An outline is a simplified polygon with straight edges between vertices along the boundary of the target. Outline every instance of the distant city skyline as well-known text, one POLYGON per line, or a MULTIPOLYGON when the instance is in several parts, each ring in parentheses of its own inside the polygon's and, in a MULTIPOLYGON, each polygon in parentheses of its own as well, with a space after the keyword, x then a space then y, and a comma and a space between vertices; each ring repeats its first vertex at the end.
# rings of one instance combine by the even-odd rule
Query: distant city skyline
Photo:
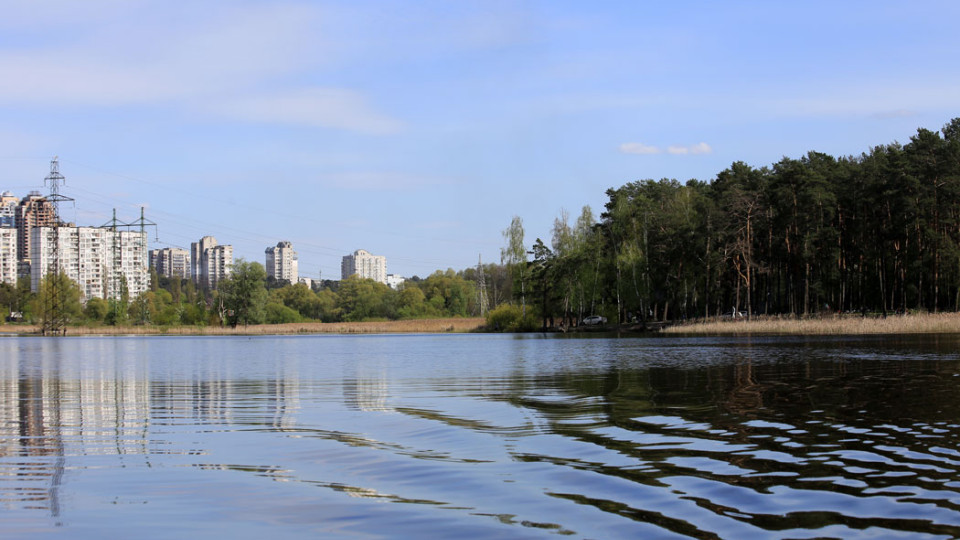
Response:
POLYGON ((500 260, 501 234, 515 215, 523 219, 528 247, 539 237, 549 244, 553 220, 565 210, 574 218, 585 204, 601 215, 607 189, 645 178, 710 179, 737 160, 759 168, 813 150, 837 156, 858 155, 876 145, 907 141, 919 127, 937 130, 960 112, 960 74, 953 68, 960 44, 953 36, 960 5, 949 1, 760 3, 530 2, 330 2, 316 1, 201 3, 0 0, 0 73, 0 188, 21 198, 43 186, 50 159, 59 154, 65 194, 76 201, 61 208, 62 218, 83 225, 103 225, 116 207, 119 220, 134 222, 142 206, 158 227, 149 248, 183 248, 207 234, 234 248, 234 258, 263 263, 264 248, 284 239, 296 246, 301 277, 336 279, 343 256, 362 248, 387 257, 392 273, 413 277, 500 260))

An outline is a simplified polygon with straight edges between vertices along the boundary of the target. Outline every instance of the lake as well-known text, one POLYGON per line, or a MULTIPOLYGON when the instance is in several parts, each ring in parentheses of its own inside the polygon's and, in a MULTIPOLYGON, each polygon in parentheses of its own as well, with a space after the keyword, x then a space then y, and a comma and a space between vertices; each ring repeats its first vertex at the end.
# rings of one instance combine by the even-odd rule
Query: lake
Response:
POLYGON ((941 538, 960 537, 960 336, 817 338, 642 338, 487 335, 414 335, 358 336, 319 335, 275 337, 0 337, 0 536, 6 538, 397 538, 534 538, 564 536, 579 538, 941 538))

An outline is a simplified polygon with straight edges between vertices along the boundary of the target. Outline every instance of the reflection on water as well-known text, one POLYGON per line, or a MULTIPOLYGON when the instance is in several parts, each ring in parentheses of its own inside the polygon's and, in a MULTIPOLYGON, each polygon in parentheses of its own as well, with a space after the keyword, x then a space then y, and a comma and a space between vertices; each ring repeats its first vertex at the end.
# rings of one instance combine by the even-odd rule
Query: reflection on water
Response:
POLYGON ((305 336, 250 338, 0 338, 0 528, 13 537, 52 535, 96 538, 116 536, 184 537, 211 531, 235 538, 317 535, 534 537, 559 534, 593 538, 642 537, 960 537, 960 340, 956 337, 810 339, 788 338, 573 339, 500 336, 305 336))

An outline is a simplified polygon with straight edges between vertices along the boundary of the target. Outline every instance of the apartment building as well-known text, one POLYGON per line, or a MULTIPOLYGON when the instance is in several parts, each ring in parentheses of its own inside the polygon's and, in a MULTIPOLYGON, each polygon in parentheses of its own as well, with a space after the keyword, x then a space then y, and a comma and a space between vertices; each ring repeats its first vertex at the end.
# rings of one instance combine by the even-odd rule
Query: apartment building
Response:
POLYGON ((383 256, 377 256, 361 249, 343 257, 341 267, 341 279, 345 279, 352 275, 356 275, 361 278, 372 279, 381 283, 387 284, 386 258, 383 256))
POLYGON ((16 227, 16 213, 19 201, 13 193, 9 191, 4 191, 0 196, 0 227, 7 227, 12 228, 16 227))
POLYGON ((139 231, 123 231, 102 227, 86 227, 62 226, 57 228, 49 227, 34 227, 31 232, 30 257, 31 290, 39 291, 40 281, 54 268, 55 246, 57 247, 60 269, 80 287, 84 302, 91 298, 121 298, 125 289, 130 298, 134 298, 149 289, 147 234, 139 231))
POLYGON ((231 275, 233 264, 233 249, 231 245, 219 245, 213 236, 204 236, 197 242, 191 244, 190 260, 191 278, 200 286, 215 289, 219 281, 231 275))
POLYGON ((191 266, 190 261, 190 252, 184 249, 178 248, 163 248, 150 251, 150 267, 156 269, 158 275, 169 277, 176 277, 184 279, 191 277, 190 270, 191 266))
POLYGON ((272 277, 277 280, 285 280, 292 284, 298 283, 298 258, 297 253, 293 250, 291 242, 287 241, 281 241, 276 246, 268 247, 265 251, 265 266, 268 277, 272 277))
POLYGON ((17 230, 12 227, 0 227, 0 282, 16 285, 18 274, 17 241, 17 230))

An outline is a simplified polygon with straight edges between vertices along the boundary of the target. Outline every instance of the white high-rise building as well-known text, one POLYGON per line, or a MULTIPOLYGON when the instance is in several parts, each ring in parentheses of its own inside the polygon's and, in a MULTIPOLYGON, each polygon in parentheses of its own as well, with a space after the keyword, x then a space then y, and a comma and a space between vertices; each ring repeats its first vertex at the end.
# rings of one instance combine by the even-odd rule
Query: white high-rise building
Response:
POLYGON ((68 277, 79 285, 84 301, 95 297, 104 299, 121 298, 124 286, 131 300, 149 289, 148 255, 147 236, 145 232, 135 231, 121 231, 109 228, 91 227, 35 227, 31 232, 30 258, 31 280, 31 289, 35 292, 39 290, 40 281, 53 269, 54 257, 54 244, 58 244, 60 268, 68 277))
POLYGON ((190 278, 190 254, 187 250, 179 248, 163 248, 150 251, 150 261, 151 267, 155 269, 159 275, 170 277, 190 278))
POLYGON ((386 257, 373 255, 363 249, 355 251, 352 255, 343 256, 341 267, 341 279, 345 279, 352 275, 356 275, 361 278, 372 279, 381 283, 387 284, 386 257))
POLYGON ((0 282, 16 285, 18 270, 17 245, 17 229, 10 227, 0 227, 0 282))
POLYGON ((16 212, 19 202, 19 200, 9 191, 4 191, 0 196, 0 227, 16 227, 16 212))
POLYGON ((233 251, 231 245, 218 245, 216 239, 211 236, 204 236, 200 241, 191 244, 190 265, 191 270, 190 274, 192 279, 199 285, 208 287, 212 289, 216 288, 218 282, 231 274, 233 265, 233 251))
POLYGON ((297 253, 293 250, 292 245, 289 241, 282 241, 273 247, 269 247, 265 250, 266 258, 266 270, 268 277, 272 277, 277 280, 285 280, 292 284, 298 283, 298 258, 297 253))

